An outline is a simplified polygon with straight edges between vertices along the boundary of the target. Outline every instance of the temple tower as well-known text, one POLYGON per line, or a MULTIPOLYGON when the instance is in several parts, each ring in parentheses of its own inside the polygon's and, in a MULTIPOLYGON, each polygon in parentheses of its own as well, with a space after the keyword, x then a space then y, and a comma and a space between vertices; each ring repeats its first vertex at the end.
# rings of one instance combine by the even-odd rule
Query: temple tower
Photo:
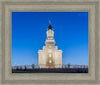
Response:
POLYGON ((38 59, 39 68, 62 68, 62 50, 58 50, 58 48, 59 47, 55 46, 54 33, 54 31, 51 25, 51 23, 49 20, 49 24, 46 34, 47 32, 47 38, 45 42, 46 46, 43 46, 43 50, 39 50, 38 52, 39 58, 38 57, 39 61, 38 59))

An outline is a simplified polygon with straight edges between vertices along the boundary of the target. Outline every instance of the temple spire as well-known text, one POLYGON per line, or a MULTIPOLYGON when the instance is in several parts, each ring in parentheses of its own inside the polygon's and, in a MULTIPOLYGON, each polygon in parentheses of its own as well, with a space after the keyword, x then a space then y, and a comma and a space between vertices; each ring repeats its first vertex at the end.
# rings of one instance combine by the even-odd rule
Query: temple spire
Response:
POLYGON ((51 21, 49 19, 49 23, 48 30, 50 29, 53 30, 52 26, 51 25, 51 21))

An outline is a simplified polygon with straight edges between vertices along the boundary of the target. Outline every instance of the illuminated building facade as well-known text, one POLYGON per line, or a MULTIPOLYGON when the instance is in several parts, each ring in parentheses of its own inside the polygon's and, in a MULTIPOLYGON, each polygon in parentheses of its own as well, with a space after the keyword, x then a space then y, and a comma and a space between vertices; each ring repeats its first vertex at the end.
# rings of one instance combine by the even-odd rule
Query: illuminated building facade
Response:
POLYGON ((62 68, 62 50, 58 50, 58 48, 59 47, 55 46, 54 33, 53 29, 51 25, 51 22, 49 22, 49 26, 46 33, 47 33, 47 38, 45 42, 46 46, 43 46, 43 50, 39 50, 38 53, 39 59, 38 57, 39 68, 62 68))

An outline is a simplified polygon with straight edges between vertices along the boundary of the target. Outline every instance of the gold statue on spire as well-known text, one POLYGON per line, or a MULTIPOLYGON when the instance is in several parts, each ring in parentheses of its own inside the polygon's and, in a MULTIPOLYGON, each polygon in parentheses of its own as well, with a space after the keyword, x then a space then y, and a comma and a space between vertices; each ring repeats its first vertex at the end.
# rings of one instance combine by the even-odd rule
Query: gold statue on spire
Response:
POLYGON ((51 21, 49 19, 49 25, 51 25, 51 21))

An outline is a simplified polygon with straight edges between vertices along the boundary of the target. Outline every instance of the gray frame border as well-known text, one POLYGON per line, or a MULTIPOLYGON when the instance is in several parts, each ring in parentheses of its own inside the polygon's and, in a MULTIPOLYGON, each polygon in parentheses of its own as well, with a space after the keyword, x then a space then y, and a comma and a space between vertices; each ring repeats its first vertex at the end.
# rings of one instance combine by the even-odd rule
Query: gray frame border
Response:
MULTIPOLYGON (((96 27, 97 29, 95 33, 95 46, 96 46, 95 52, 96 51, 96 55, 95 56, 97 57, 98 56, 98 52, 99 50, 97 48, 98 48, 98 31, 97 30, 98 30, 98 21, 97 21, 97 16, 98 16, 98 2, 87 2, 86 3, 84 2, 84 4, 90 4, 91 3, 91 4, 94 4, 95 3, 96 4, 96 7, 95 10, 96 10, 96 16, 95 16, 96 17, 95 19, 96 21, 95 22, 96 22, 96 27)), ((5 4, 9 4, 10 5, 11 4, 17 3, 17 4, 22 4, 23 2, 22 3, 21 2, 20 3, 18 2, 18 3, 17 2, 4 2, 2 3, 2 8, 3 9, 2 12, 3 14, 2 15, 3 17, 2 17, 2 28, 4 28, 5 25, 3 25, 4 24, 4 12, 5 12, 4 6, 5 4)), ((5 73, 4 71, 5 69, 3 68, 3 71, 2 71, 2 81, 3 81, 3 83, 8 83, 9 82, 9 83, 15 83, 15 81, 14 82, 10 82, 7 80, 5 81, 5 78, 4 78, 5 75, 4 75, 5 73)), ((4 44, 5 40, 4 36, 5 36, 5 32, 4 33, 5 29, 2 29, 2 44, 4 44)), ((2 56, 3 58, 2 59, 3 60, 3 64, 2 65, 4 65, 6 63, 4 62, 5 60, 4 60, 4 57, 3 57, 5 53, 5 49, 4 48, 5 48, 5 45, 2 45, 3 47, 2 47, 3 56, 2 56)), ((92 80, 92 84, 93 82, 97 82, 98 79, 98 70, 96 70, 95 74, 96 74, 96 80, 94 80, 94 81, 92 80)), ((61 81, 60 82, 57 81, 58 82, 54 81, 52 82, 50 81, 50 82, 48 82, 48 83, 64 83, 64 81, 61 82, 61 81)), ((44 3, 47 4, 48 2, 42 2, 42 3, 38 2, 38 4, 44 4, 44 3)), ((96 65, 98 65, 98 63, 97 60, 99 60, 96 58, 96 62, 95 61, 96 65)), ((53 2, 49 2, 49 3, 51 3, 51 4, 57 4, 58 2, 54 3, 53 2)), ((98 66, 95 66, 95 69, 98 69, 98 66)), ((44 81, 42 82, 40 81, 40 83, 43 83, 44 82, 44 83, 47 83, 47 82, 44 82, 44 81)), ((76 80, 75 81, 71 81, 71 82, 74 82, 75 84, 76 80)), ((33 2, 35 5, 37 2, 33 2)), ((59 2, 59 4, 63 3, 63 2, 59 2)), ((68 83, 69 81, 65 82, 65 83, 68 83)), ((73 4, 75 4, 75 2, 73 2, 73 4)), ((20 83, 24 81, 21 81, 20 83)), ((86 82, 86 81, 83 81, 83 82, 86 82)), ((71 5, 72 3, 70 3, 71 5)), ((77 83, 79 83, 78 81, 77 83)), ((80 82, 81 84, 82 82, 80 82)), ((89 83, 88 81, 87 83, 89 83)), ((28 3, 25 3, 28 4, 28 3)), ((37 81, 38 84, 38 81, 37 81)), ((30 82, 27 82, 30 83, 30 82)), ((67 2, 69 4, 69 3, 67 2)), ((4 67, 2 66, 2 67, 4 67)), ((25 82, 25 83, 27 83, 25 82)), ((64 4, 65 4, 65 3, 64 4)), ((77 4, 77 3, 76 4, 77 4)), ((80 4, 80 3, 79 3, 80 4)), ((82 3, 83 4, 83 3, 82 3)), ((35 82, 36 82, 36 81, 35 82)))

